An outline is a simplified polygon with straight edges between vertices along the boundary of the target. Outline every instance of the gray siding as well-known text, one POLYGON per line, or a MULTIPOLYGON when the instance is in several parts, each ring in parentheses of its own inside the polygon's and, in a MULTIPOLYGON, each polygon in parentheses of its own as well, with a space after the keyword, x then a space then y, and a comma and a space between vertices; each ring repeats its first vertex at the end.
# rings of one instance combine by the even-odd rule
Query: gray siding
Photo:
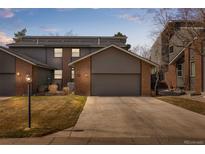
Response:
POLYGON ((17 52, 25 55, 32 58, 37 60, 43 63, 48 64, 48 65, 57 69, 62 69, 62 58, 55 58, 54 55, 54 48, 46 48, 30 47, 21 47, 17 48, 10 48, 13 50, 17 52))
POLYGON ((0 73, 15 73, 15 57, 12 56, 0 50, 0 73))
MULTIPOLYGON (((83 48, 79 48, 80 50, 80 57, 79 58, 77 57, 70 58, 73 60, 71 61, 74 61, 82 57, 87 55, 100 49, 101 49, 101 47, 97 48, 98 47, 92 48, 85 47, 83 48)), ((72 51, 72 48, 71 49, 72 51)))
POLYGON ((36 93, 38 88, 39 88, 39 86, 45 85, 47 86, 52 83, 53 75, 53 71, 37 67, 33 67, 33 79, 34 77, 33 81, 34 79, 33 84, 34 82, 33 87, 33 92, 36 93))
POLYGON ((141 72, 140 67, 140 60, 137 60, 129 55, 120 51, 115 48, 109 48, 109 49, 93 56, 92 59, 92 73, 139 73, 141 72))
POLYGON ((15 95, 15 90, 16 80, 15 76, 16 77, 15 59, 16 58, 2 51, 0 51, 0 96, 11 96, 15 95))
POLYGON ((16 51, 16 52, 27 56, 37 60, 43 63, 46 63, 46 48, 35 48, 29 47, 31 48, 10 48, 15 51, 16 51))
POLYGON ((54 57, 54 48, 46 48, 47 50, 47 63, 48 65, 57 69, 62 69, 63 65, 62 67, 63 64, 62 63, 62 58, 61 57, 59 58, 54 57))
MULTIPOLYGON (((10 48, 13 50, 19 53, 23 54, 39 61, 57 69, 62 69, 62 58, 58 58, 54 57, 54 48, 47 48, 29 47, 31 48, 25 47, 21 47, 17 48, 10 48)), ((100 48, 95 47, 95 48, 84 47, 82 48, 81 46, 80 51, 80 57, 86 56, 86 55, 98 50, 102 48, 98 47, 100 48)), ((79 58, 72 58, 72 62, 73 61, 79 58)), ((72 47, 75 48, 79 48, 77 47, 72 47)))
POLYGON ((92 75, 91 80, 91 95, 110 96, 138 96, 140 95, 141 85, 141 62, 135 58, 115 48, 110 48, 106 50, 91 57, 91 71, 92 75))
POLYGON ((0 96, 14 96, 16 94, 15 92, 16 88, 15 90, 16 86, 15 88, 16 83, 15 76, 16 78, 15 74, 0 74, 0 96))
POLYGON ((150 52, 151 54, 151 60, 156 63, 160 65, 161 65, 162 59, 161 58, 162 54, 161 51, 162 53, 161 49, 162 51, 161 44, 161 37, 158 37, 157 39, 151 48, 150 52))

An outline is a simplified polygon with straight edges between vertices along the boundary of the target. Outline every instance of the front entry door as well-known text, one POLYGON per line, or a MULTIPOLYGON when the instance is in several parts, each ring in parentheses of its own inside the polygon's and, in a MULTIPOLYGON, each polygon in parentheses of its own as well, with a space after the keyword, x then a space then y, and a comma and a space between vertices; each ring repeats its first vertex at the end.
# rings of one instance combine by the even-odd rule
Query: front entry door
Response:
POLYGON ((182 62, 181 64, 177 64, 177 88, 184 88, 184 80, 183 75, 184 65, 182 62))

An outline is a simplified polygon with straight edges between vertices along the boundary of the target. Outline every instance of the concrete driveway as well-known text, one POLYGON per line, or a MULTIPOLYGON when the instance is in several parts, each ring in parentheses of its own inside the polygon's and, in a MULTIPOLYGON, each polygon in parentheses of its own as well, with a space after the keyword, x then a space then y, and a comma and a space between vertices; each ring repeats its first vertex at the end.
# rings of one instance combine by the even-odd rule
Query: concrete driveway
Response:
POLYGON ((73 129, 70 137, 97 138, 138 138, 147 139, 145 138, 160 139, 181 139, 185 142, 185 139, 198 139, 204 143, 205 135, 205 116, 192 112, 156 99, 151 97, 88 97, 86 104, 82 113, 81 114, 77 123, 73 129))
POLYGON ((37 138, 22 138, 0 139, 0 144, 72 144, 82 145, 89 144, 135 144, 200 144, 205 144, 205 116, 189 111, 150 97, 88 97, 86 104, 82 112, 76 125, 72 128, 66 129, 53 134, 37 138))

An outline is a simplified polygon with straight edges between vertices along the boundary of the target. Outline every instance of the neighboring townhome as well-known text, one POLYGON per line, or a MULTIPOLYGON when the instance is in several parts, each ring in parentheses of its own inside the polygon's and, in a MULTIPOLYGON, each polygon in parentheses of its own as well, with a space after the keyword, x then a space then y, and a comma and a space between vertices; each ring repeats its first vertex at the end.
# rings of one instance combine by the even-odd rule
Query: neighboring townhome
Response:
POLYGON ((118 37, 114 36, 106 37, 102 36, 25 36, 18 40, 14 43, 8 44, 8 48, 0 48, 0 95, 26 95, 26 86, 25 77, 28 73, 33 78, 32 89, 33 94, 38 93, 39 87, 43 86, 47 86, 52 83, 56 83, 61 91, 63 87, 67 87, 69 82, 74 82, 76 86, 75 91, 76 94, 89 95, 134 95, 136 96, 141 95, 151 95, 150 79, 151 73, 151 68, 156 66, 156 64, 152 62, 134 54, 127 50, 127 45, 126 43, 127 37, 125 36, 118 37), (87 68, 89 66, 89 72, 83 73, 83 68, 87 68), (89 61, 89 63, 83 63, 84 59, 89 61), (79 73, 79 67, 76 67, 77 64, 81 65, 79 73), (89 78, 89 82, 85 83, 86 78, 89 78), (102 54, 95 54, 102 50, 102 54), (20 65, 18 61, 23 61, 20 65), (18 83, 22 83, 23 87, 18 83), (79 63, 78 59, 82 60, 79 63), (104 52, 108 50, 111 52, 104 52))
POLYGON ((189 91, 193 91, 199 93, 204 90, 205 80, 203 80, 205 71, 203 71, 204 67, 203 61, 204 57, 203 55, 204 49, 203 41, 204 35, 204 27, 201 23, 193 21, 171 21, 167 23, 167 24, 164 30, 160 35, 154 44, 151 50, 151 60, 157 62, 161 67, 161 82, 165 82, 169 89, 184 89, 189 91))

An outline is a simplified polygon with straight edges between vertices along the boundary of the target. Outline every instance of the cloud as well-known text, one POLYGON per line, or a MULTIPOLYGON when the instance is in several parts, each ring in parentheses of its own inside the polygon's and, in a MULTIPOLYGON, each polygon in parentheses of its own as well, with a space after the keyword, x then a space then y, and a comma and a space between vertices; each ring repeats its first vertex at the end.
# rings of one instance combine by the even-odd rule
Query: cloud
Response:
POLYGON ((7 33, 1 32, 0 33, 0 45, 5 45, 9 43, 12 43, 13 41, 14 40, 10 37, 5 34, 7 33))
POLYGON ((140 22, 141 21, 141 17, 135 14, 136 15, 133 15, 125 13, 126 14, 121 14, 118 16, 121 20, 122 19, 129 21, 136 22, 140 22))
POLYGON ((45 26, 41 26, 40 29, 46 32, 55 32, 59 31, 59 29, 51 27, 45 26))
POLYGON ((5 18, 11 18, 15 16, 14 11, 13 13, 12 9, 1 9, 0 12, 0 17, 5 18))

